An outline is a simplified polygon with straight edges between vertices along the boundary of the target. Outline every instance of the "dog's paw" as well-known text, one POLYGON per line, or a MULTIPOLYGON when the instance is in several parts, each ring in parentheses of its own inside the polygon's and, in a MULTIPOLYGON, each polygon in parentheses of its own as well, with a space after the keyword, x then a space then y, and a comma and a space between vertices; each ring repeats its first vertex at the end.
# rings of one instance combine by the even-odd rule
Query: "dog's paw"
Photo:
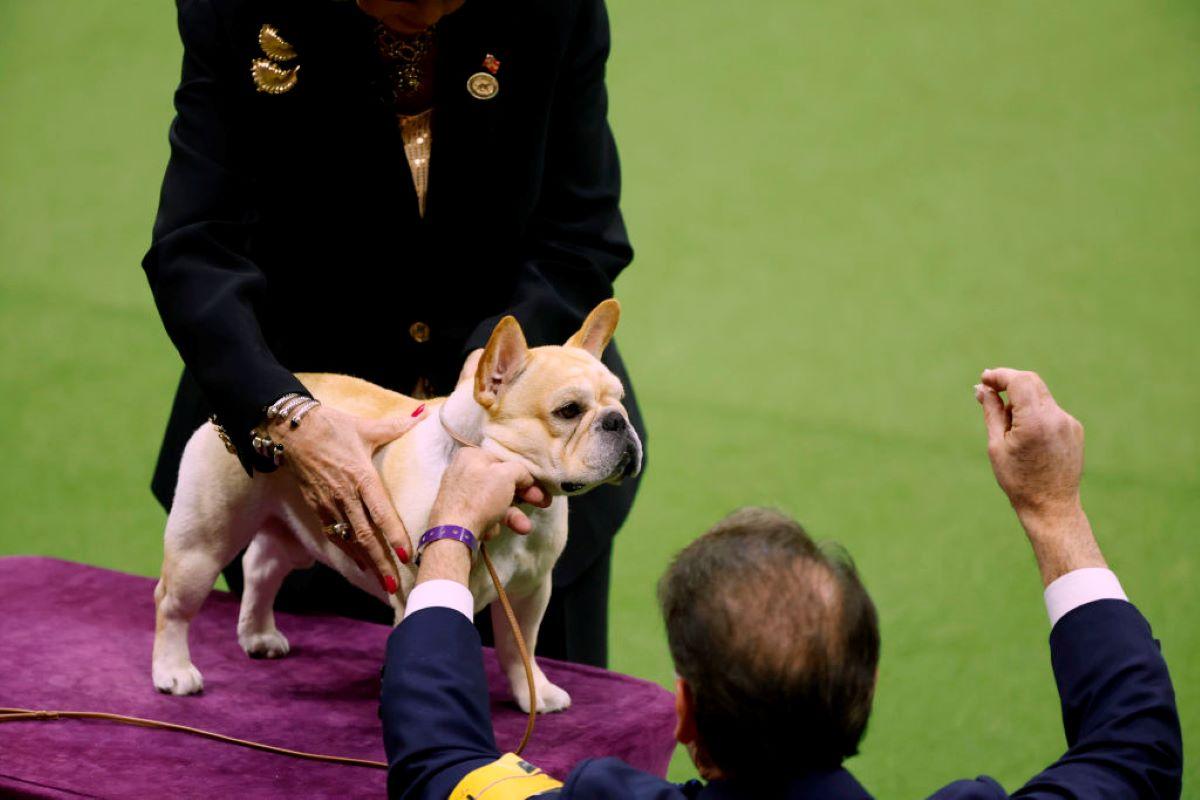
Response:
POLYGON ((540 695, 538 709, 539 713, 551 713, 566 710, 571 705, 571 698, 568 692, 551 683, 547 682, 538 689, 540 695))
POLYGON ((243 650, 252 658, 276 659, 287 655, 290 649, 288 641, 284 635, 277 630, 248 634, 239 633, 238 640, 243 650))
MULTIPOLYGON (((538 696, 537 709, 538 713, 550 713, 562 711, 568 708, 571 703, 570 695, 564 690, 545 679, 536 685, 538 696)), ((530 709, 528 686, 527 682, 522 678, 522 682, 513 687, 515 701, 524 713, 528 713, 530 709)))
POLYGON ((189 663, 183 666, 170 668, 155 666, 152 671, 152 677, 155 688, 160 692, 180 696, 197 694, 203 691, 203 679, 201 674, 195 666, 189 663))

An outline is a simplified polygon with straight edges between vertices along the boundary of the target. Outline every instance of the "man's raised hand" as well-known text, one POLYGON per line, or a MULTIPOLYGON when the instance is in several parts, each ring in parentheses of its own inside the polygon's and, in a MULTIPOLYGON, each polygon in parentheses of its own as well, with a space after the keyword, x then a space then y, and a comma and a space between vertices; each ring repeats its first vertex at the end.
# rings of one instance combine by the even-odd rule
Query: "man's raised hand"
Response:
POLYGON ((996 479, 1008 497, 1034 547, 1045 584, 1061 575, 1080 567, 1106 566, 1080 502, 1079 488, 1084 462, 1084 433, 1082 424, 1058 406, 1044 382, 1036 373, 1005 368, 985 369, 975 390, 976 400, 981 404, 988 437, 988 453, 996 479))

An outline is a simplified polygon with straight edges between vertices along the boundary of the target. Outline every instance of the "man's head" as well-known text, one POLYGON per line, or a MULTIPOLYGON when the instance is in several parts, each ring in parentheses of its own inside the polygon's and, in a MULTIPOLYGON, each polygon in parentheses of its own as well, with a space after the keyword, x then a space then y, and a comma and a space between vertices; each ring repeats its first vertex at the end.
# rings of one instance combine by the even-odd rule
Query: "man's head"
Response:
POLYGON ((798 523, 778 512, 761 508, 745 508, 724 519, 680 553, 660 581, 658 592, 678 681, 679 740, 688 746, 705 777, 734 777, 751 782, 774 783, 806 770, 832 768, 856 752, 871 710, 880 645, 876 610, 847 555, 830 553, 817 546, 798 523))

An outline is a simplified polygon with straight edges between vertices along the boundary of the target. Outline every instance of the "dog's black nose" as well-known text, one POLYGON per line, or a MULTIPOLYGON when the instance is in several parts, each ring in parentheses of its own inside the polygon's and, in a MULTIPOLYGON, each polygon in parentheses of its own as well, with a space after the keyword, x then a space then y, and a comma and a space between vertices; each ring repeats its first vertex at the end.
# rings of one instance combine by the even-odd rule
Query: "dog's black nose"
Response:
POLYGON ((609 432, 616 432, 625 430, 627 424, 625 418, 620 412, 612 411, 603 417, 601 424, 602 429, 609 432))

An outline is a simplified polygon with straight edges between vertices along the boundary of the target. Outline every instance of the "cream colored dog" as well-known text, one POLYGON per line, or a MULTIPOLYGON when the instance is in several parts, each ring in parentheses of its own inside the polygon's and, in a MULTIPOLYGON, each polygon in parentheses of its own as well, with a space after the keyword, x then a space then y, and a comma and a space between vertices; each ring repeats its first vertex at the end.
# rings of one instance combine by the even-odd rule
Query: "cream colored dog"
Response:
MULTIPOLYGON (((414 538, 424 530, 444 472, 457 446, 447 429, 501 458, 521 463, 554 498, 547 509, 522 506, 533 523, 533 532, 521 537, 506 530, 488 546, 531 652, 551 593, 551 571, 567 540, 567 497, 639 472, 643 448, 622 404, 622 383, 598 360, 618 323, 620 308, 614 299, 600 304, 566 345, 528 348, 519 324, 511 316, 499 321, 478 361, 469 358, 458 385, 448 398, 428 402, 428 416, 403 437, 379 450, 374 461, 404 524, 414 538)), ((286 469, 249 478, 207 423, 193 434, 183 454, 174 502, 166 525, 162 574, 155 591, 156 629, 151 670, 155 688, 178 696, 200 692, 204 683, 189 654, 188 627, 224 567, 248 544, 243 562, 245 582, 237 631, 240 645, 252 657, 278 658, 288 654, 288 641, 275 626, 272 601, 289 571, 310 566, 317 560, 336 569, 352 583, 392 606, 398 623, 416 576, 416 567, 396 565, 401 578, 400 591, 391 597, 323 534, 320 523, 286 469)), ((302 382, 321 402, 368 419, 408 414, 419 402, 355 378, 335 375, 301 375, 302 382)), ((477 562, 469 579, 477 613, 490 603, 498 655, 520 708, 529 711, 530 698, 522 661, 486 570, 477 562)), ((571 701, 567 693, 549 682, 535 663, 536 707, 543 712, 565 709, 571 701)))

